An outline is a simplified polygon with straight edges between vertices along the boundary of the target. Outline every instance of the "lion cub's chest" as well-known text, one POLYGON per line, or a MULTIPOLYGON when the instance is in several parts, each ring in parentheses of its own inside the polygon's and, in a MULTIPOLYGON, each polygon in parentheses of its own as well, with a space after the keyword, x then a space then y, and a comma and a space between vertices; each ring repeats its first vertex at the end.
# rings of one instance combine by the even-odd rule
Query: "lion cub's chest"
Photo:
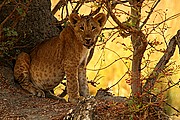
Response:
POLYGON ((86 60, 89 55, 90 49, 88 49, 84 47, 83 48, 83 49, 81 53, 80 62, 79 60, 80 65, 85 59, 86 62, 86 60))

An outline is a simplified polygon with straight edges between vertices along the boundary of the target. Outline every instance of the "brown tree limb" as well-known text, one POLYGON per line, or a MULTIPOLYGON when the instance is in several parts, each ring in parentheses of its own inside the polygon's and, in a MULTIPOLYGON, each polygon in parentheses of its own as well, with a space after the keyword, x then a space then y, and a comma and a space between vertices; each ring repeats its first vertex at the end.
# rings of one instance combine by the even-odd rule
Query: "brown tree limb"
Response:
POLYGON ((133 31, 137 31, 132 28, 132 27, 125 24, 120 21, 119 20, 115 14, 112 10, 116 7, 117 3, 111 4, 110 2, 106 1, 105 5, 106 3, 106 7, 108 12, 108 17, 110 15, 115 23, 118 25, 118 29, 122 30, 121 31, 121 33, 120 33, 122 37, 126 37, 130 35, 129 33, 133 31))
MULTIPOLYGON (((170 41, 164 54, 159 61, 150 75, 150 76, 147 80, 144 86, 143 87, 143 91, 148 92, 153 88, 156 81, 158 77, 158 76, 162 71, 165 67, 165 66, 169 61, 170 59, 173 55, 175 51, 176 45, 180 43, 180 29, 177 33, 170 41)), ((178 46, 179 48, 180 50, 180 46, 178 46)))
POLYGON ((178 30, 177 35, 176 34, 175 39, 177 43, 179 50, 179 55, 180 53, 180 38, 179 40, 180 36, 180 30, 178 30))
POLYGON ((6 18, 3 22, 1 22, 0 26, 2 26, 9 20, 16 10, 16 7, 17 9, 18 5, 16 5, 13 10, 6 18))
POLYGON ((53 15, 57 12, 59 8, 61 8, 62 5, 63 7, 66 3, 66 1, 64 0, 59 0, 59 1, 53 9, 52 12, 53 15))
POLYGON ((4 0, 0 5, 0 11, 1 9, 6 2, 6 0, 4 0))

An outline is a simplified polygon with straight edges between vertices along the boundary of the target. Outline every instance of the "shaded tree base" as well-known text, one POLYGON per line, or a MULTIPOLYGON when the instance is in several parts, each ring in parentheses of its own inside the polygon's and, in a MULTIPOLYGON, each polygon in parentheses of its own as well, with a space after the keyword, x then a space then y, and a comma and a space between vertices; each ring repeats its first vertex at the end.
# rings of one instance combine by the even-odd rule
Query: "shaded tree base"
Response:
POLYGON ((47 98, 40 98, 32 96, 25 91, 18 85, 14 82, 13 73, 11 69, 7 67, 2 67, 1 65, 0 70, 0 119, 7 120, 11 119, 16 120, 38 120, 36 119, 45 120, 101 120, 139 120, 156 120, 154 119, 163 120, 168 120, 169 118, 162 110, 157 104, 153 103, 151 104, 147 103, 147 105, 143 105, 143 107, 137 109, 138 105, 134 104, 133 100, 129 98, 129 99, 122 97, 114 96, 106 91, 100 89, 95 97, 91 97, 80 102, 76 105, 74 105, 60 101, 47 98))
POLYGON ((25 91, 21 89, 22 88, 12 81, 14 80, 12 73, 12 70, 6 67, 1 67, 0 70, 0 119, 7 120, 11 119, 23 120, 35 120, 39 119, 40 120, 63 119, 69 109, 73 107, 70 103, 64 103, 60 101, 55 100, 46 98, 40 98, 33 96, 32 96, 25 91))

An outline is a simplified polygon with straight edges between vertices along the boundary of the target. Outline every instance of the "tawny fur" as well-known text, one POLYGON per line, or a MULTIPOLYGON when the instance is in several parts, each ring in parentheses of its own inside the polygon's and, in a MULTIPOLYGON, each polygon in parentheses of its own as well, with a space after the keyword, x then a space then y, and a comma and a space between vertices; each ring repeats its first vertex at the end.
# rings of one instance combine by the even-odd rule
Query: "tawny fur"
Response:
POLYGON ((66 74, 67 81, 67 92, 69 96, 69 100, 72 102, 76 102, 80 97, 80 95, 85 97, 89 96, 89 89, 87 84, 85 67, 86 69, 86 63, 89 52, 95 44, 97 39, 96 39, 100 32, 106 21, 106 15, 101 13, 94 17, 88 16, 80 16, 76 14, 71 14, 69 20, 70 18, 70 24, 60 33, 59 37, 55 37, 50 39, 43 42, 39 45, 29 54, 22 52, 17 58, 16 63, 14 69, 14 74, 15 78, 20 84, 24 89, 28 91, 34 95, 41 97, 45 97, 44 91, 49 91, 56 87, 63 79, 66 74))

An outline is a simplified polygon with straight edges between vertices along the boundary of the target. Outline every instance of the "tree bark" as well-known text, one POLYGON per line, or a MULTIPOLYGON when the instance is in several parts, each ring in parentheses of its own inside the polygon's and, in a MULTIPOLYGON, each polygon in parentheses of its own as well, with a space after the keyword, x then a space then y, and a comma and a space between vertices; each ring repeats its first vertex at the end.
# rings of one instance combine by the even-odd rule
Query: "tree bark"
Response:
POLYGON ((135 32, 131 35, 131 39, 134 50, 133 52, 132 69, 132 81, 131 85, 132 91, 133 96, 139 97, 142 93, 142 83, 140 77, 141 79, 141 64, 142 58, 147 46, 147 42, 145 36, 141 30, 139 30, 140 26, 138 25, 140 24, 141 12, 142 2, 140 2, 137 0, 131 0, 133 1, 129 3, 133 6, 131 8, 132 22, 132 26, 138 30, 140 31, 135 32))
MULTIPOLYGON (((57 21, 55 17, 53 15, 51 11, 51 5, 50 0, 32 0, 28 2, 24 2, 20 1, 17 2, 13 1, 9 3, 4 2, 5 0, 2 2, 1 0, 0 17, 0 27, 3 28, 8 28, 15 29, 15 30, 18 34, 18 35, 15 40, 9 37, 4 37, 4 41, 2 35, 1 36, 1 41, 5 42, 9 41, 13 42, 13 45, 10 49, 8 46, 9 52, 7 49, 7 53, 14 51, 11 55, 11 57, 14 57, 16 52, 19 50, 21 51, 30 52, 33 47, 46 39, 56 36, 60 33, 60 31, 56 26, 57 21)), ((1 35, 2 33, 2 29, 0 29, 1 35)))
POLYGON ((13 1, 9 2, 9 3, 5 0, 0 2, 0 42, 0 47, 3 46, 0 50, 0 65, 4 65, 7 64, 12 66, 13 68, 13 59, 22 51, 29 53, 36 45, 40 43, 46 39, 59 35, 60 31, 56 26, 57 20, 53 15, 51 11, 51 4, 50 0, 32 0, 24 2, 20 1, 17 2, 13 1), (15 36, 5 36, 3 30, 3 28, 8 28, 13 29, 17 32, 18 36, 14 37, 15 36), (12 44, 5 45, 4 46, 2 42, 7 43, 11 42, 12 44))
POLYGON ((33 47, 38 43, 42 42, 44 40, 52 37, 58 35, 60 31, 59 30, 56 26, 55 24, 57 21, 51 12, 51 5, 50 0, 32 0, 32 1, 28 9, 26 16, 21 20, 17 26, 17 30, 19 34, 20 34, 22 39, 24 40, 33 47))

